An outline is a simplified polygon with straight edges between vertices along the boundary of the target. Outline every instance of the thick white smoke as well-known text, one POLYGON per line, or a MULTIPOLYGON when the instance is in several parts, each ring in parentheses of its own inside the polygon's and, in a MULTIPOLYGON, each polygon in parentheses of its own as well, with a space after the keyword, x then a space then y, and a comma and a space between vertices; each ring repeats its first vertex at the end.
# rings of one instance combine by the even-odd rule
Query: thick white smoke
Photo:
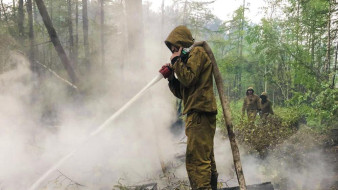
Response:
MULTIPOLYGON (((122 80, 119 75, 108 77, 105 82, 107 90, 98 95, 85 99, 75 96, 75 98, 70 96, 68 87, 51 75, 46 74, 43 79, 45 81, 39 83, 30 70, 28 61, 22 56, 12 54, 16 66, 10 71, 4 73, 0 76, 1 86, 0 102, 1 106, 0 123, 1 128, 0 141, 0 169, 0 182, 2 189, 26 189, 46 171, 52 165, 78 145, 107 118, 132 97, 139 90, 145 85, 147 80, 157 75, 157 69, 158 65, 154 65, 152 72, 147 73, 143 71, 138 74, 132 73, 127 75, 132 80, 122 80)), ((126 184, 136 183, 146 179, 150 176, 155 177, 159 175, 161 171, 160 159, 159 153, 166 161, 174 156, 174 146, 169 127, 175 115, 174 104, 164 79, 148 92, 129 109, 113 122, 103 131, 86 144, 72 157, 68 160, 56 171, 42 183, 41 188, 52 189, 58 186, 62 189, 75 182, 85 185, 88 189, 111 188, 116 184, 119 178, 123 178, 126 184)))

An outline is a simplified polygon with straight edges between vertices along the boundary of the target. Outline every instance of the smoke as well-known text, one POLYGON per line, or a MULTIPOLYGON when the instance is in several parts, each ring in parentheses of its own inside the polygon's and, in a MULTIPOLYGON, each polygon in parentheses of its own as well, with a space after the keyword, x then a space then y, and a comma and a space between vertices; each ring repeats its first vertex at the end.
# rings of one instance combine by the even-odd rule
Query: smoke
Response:
MULTIPOLYGON (((240 145, 241 158, 245 179, 247 185, 258 184, 271 181, 275 189, 283 190, 294 189, 305 189, 309 190, 322 189, 329 189, 335 182, 335 166, 333 165, 334 161, 332 161, 333 157, 329 157, 320 144, 319 145, 315 135, 307 132, 308 128, 304 126, 299 131, 283 143, 268 151, 266 158, 262 158, 257 154, 253 153, 253 151, 244 145, 240 145)), ((220 173, 219 180, 223 186, 236 186, 238 185, 233 163, 229 140, 225 140, 219 132, 215 139, 215 156, 218 172, 220 173)))
POLYGON ((318 136, 307 132, 308 128, 304 125, 299 131, 282 144, 277 146, 274 150, 270 152, 267 158, 262 162, 265 166, 264 174, 271 177, 274 182, 279 184, 280 189, 328 189, 335 182, 330 179, 330 176, 334 176, 334 168, 332 164, 332 157, 329 157, 329 154, 325 153, 323 146, 319 144, 318 136))
POLYGON ((84 88, 93 87, 88 97, 76 96, 64 83, 46 72, 39 80, 30 70, 28 61, 22 56, 13 53, 9 56, 16 62, 12 69, 0 75, 1 88, 0 103, 0 124, 1 128, 0 139, 0 189, 27 189, 49 168, 65 155, 78 146, 82 147, 56 171, 55 171, 40 185, 39 189, 60 189, 80 187, 87 189, 112 189, 119 181, 127 185, 139 183, 150 178, 157 178, 161 173, 160 156, 166 161, 171 160, 175 155, 174 139, 168 130, 176 115, 174 108, 175 103, 165 80, 160 81, 133 105, 103 131, 87 143, 81 144, 85 138, 133 96, 158 73, 160 63, 149 62, 143 71, 124 70, 122 74, 118 74, 121 70, 116 71, 116 67, 112 64, 106 65, 106 70, 115 72, 106 74, 105 79, 100 81, 99 74, 94 73, 86 78, 82 77, 87 83, 84 88))

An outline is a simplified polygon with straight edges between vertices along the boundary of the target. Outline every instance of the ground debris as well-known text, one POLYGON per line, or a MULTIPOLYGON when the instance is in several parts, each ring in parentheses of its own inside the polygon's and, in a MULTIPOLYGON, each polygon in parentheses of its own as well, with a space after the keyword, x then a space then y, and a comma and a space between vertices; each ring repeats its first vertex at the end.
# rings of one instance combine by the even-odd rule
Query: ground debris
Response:
MULTIPOLYGON (((274 190, 274 188, 272 184, 270 183, 272 182, 268 182, 264 183, 251 185, 247 185, 247 190, 274 190)), ((237 187, 232 187, 218 189, 221 190, 240 190, 239 186, 235 186, 237 187)))
POLYGON ((58 177, 53 180, 49 181, 42 189, 43 190, 52 189, 59 190, 57 189, 74 190, 72 189, 77 190, 81 188, 86 186, 75 181, 69 177, 67 176, 59 170, 58 169, 59 174, 58 177))
POLYGON ((157 183, 148 183, 150 184, 146 184, 135 186, 128 186, 127 189, 130 190, 158 190, 157 183))

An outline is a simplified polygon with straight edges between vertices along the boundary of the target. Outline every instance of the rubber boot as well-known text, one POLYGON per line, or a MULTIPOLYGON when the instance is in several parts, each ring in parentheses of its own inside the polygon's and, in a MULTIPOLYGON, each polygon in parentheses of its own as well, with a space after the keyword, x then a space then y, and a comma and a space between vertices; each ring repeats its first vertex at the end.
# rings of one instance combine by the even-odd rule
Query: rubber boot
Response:
POLYGON ((213 173, 211 176, 211 182, 210 183, 212 190, 217 190, 218 177, 218 173, 213 173))

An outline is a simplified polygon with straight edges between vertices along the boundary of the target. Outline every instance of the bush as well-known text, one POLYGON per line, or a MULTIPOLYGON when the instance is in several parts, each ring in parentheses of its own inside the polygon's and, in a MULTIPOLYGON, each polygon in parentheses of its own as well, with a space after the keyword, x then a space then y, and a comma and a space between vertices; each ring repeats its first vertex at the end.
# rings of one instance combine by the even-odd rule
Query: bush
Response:
POLYGON ((337 124, 338 118, 338 90, 336 89, 332 89, 327 86, 323 86, 323 90, 317 95, 315 100, 312 104, 312 106, 316 111, 312 113, 309 117, 313 122, 315 124, 318 126, 338 126, 338 122, 337 124))
MULTIPOLYGON (((297 131, 299 122, 304 120, 304 115, 300 108, 296 107, 278 107, 274 109, 276 115, 269 115, 268 120, 264 122, 257 116, 255 122, 251 122, 247 120, 246 115, 242 120, 241 113, 242 101, 235 101, 230 104, 232 119, 234 125, 234 129, 237 136, 237 140, 242 143, 250 147, 254 150, 258 151, 262 156, 267 149, 270 149, 281 143, 287 139, 293 134, 297 131)), ((226 132, 221 106, 222 105, 218 104, 218 109, 219 113, 217 116, 217 126, 226 132)))

